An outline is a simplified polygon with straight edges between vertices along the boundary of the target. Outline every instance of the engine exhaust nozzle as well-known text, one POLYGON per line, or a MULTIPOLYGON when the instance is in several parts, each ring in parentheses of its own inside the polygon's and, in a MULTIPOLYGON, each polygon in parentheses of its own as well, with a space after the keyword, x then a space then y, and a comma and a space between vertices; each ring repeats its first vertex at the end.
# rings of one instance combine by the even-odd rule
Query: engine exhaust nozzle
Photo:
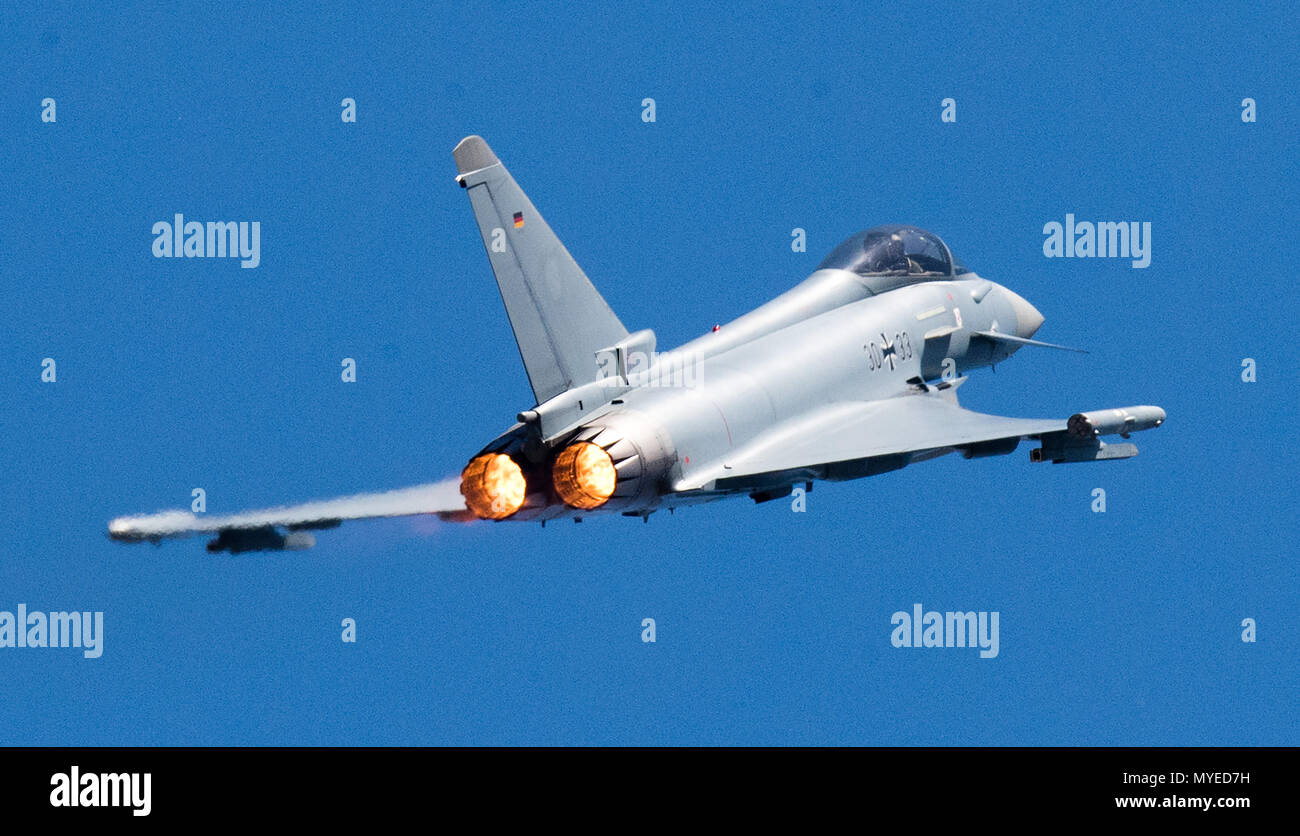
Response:
POLYGON ((520 509, 524 503, 527 487, 521 467, 509 455, 498 453, 478 455, 470 461, 462 472, 460 490, 470 511, 481 519, 500 520, 508 518, 520 509))
POLYGON ((610 454, 596 444, 588 442, 579 442, 564 448, 556 458, 552 468, 553 484, 558 495, 569 506, 585 510, 590 510, 601 506, 613 495, 618 476, 610 454))

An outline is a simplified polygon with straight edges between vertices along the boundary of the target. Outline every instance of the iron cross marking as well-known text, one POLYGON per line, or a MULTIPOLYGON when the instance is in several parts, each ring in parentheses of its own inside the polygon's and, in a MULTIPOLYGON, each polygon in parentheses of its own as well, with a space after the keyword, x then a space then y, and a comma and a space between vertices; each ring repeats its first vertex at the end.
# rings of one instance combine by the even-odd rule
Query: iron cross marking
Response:
POLYGON ((882 333, 881 336, 882 358, 888 358, 891 371, 895 369, 895 346, 887 340, 886 335, 882 333))

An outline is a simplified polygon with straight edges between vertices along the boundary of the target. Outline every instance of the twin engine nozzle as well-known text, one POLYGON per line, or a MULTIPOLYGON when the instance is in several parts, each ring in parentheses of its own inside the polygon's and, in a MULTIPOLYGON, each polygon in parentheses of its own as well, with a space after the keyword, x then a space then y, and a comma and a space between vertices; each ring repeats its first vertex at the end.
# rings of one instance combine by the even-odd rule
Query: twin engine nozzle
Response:
POLYGON ((580 511, 615 510, 642 512, 658 506, 663 487, 678 457, 666 431, 634 411, 610 412, 547 445, 527 426, 517 426, 476 455, 463 470, 460 489, 469 510, 481 519, 547 519, 562 515, 561 506, 580 511))
POLYGON ((521 467, 511 456, 503 453, 489 453, 477 456, 468 463, 461 475, 460 493, 464 496, 468 509, 481 519, 501 520, 511 516, 523 506, 527 491, 527 483, 521 467))
MULTIPOLYGON (((482 519, 501 520, 510 517, 522 508, 529 490, 528 480, 523 469, 513 456, 503 453, 485 453, 473 458, 462 472, 460 489, 469 510, 482 519)), ((560 500, 570 507, 590 511, 601 506, 613 495, 618 479, 618 474, 610 454, 599 446, 586 440, 565 446, 551 462, 551 484, 560 500)))

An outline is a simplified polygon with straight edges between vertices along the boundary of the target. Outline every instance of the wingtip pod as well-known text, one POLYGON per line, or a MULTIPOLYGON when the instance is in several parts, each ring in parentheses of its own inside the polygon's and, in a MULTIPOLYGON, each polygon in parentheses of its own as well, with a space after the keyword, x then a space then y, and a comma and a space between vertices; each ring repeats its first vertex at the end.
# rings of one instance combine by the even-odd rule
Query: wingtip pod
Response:
POLYGON ((108 523, 108 535, 111 539, 121 542, 140 542, 146 540, 175 534, 186 530, 194 524, 196 518, 193 513, 185 511, 168 511, 145 515, 117 517, 108 523))
POLYGON ((479 135, 472 135, 464 138, 453 148, 453 157, 457 167, 458 173, 462 175, 494 165, 500 162, 488 144, 479 135))
POLYGON ((1118 434, 1126 438, 1133 432, 1159 427, 1167 418, 1165 411, 1157 406, 1145 405, 1094 411, 1075 414, 1068 419, 1067 430, 1071 435, 1083 439, 1090 439, 1105 435, 1118 434))
POLYGON ((1167 418, 1165 411, 1160 407, 1146 405, 1078 413, 1069 417, 1065 431, 1042 434, 1041 439, 1042 446, 1031 451, 1031 461, 1061 463, 1121 459, 1138 455, 1137 445, 1129 443, 1106 443, 1101 440, 1101 436, 1117 434, 1126 439, 1134 432, 1160 427, 1167 418))

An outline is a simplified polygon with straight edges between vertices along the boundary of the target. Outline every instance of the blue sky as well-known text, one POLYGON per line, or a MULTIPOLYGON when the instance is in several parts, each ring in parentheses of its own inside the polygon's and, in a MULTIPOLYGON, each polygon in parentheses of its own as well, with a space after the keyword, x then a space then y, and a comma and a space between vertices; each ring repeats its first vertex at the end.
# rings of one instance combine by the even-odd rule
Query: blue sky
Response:
POLYGON ((1294 744, 1298 661, 1294 377, 1297 20, 1286 4, 1170 4, 1141 11, 1108 2, 1051 11, 1031 5, 787 5, 759 12, 725 5, 659 3, 591 16, 511 4, 456 4, 426 11, 294 3, 280 10, 62 5, 0 12, 0 253, 1 448, 0 609, 103 610, 104 656, 91 660, 72 650, 0 648, 0 744, 834 743, 891 744, 1294 744), (661 348, 676 345, 790 288, 845 236, 876 223, 912 223, 937 231, 969 266, 1029 298, 1047 317, 1039 338, 1092 349, 1088 356, 1027 350, 961 389, 966 407, 1016 416, 1064 417, 1081 409, 1153 402, 1169 411, 1165 427, 1137 437, 1139 458, 1095 465, 1033 466, 1026 453, 969 462, 953 456, 864 481, 817 485, 804 512, 741 500, 636 521, 616 518, 559 526, 374 522, 323 533, 312 552, 210 557, 197 540, 127 548, 103 536, 111 516, 188 505, 192 487, 206 489, 209 513, 395 487, 448 477, 532 399, 465 195, 454 185, 450 148, 471 132, 485 136, 629 328, 655 328, 661 348), (919 602, 929 609, 999 611, 1000 655, 891 647, 891 614, 919 602), (1151 222, 1153 259, 1143 271, 1120 259, 1044 259, 1042 226, 1069 213, 1081 219, 1151 222), (180 211, 193 220, 259 220, 262 263, 152 257, 152 225, 180 211), (358 382, 339 381, 340 358, 357 359, 358 382), (790 251, 792 228, 807 229, 808 253, 790 251), (42 358, 56 358, 57 383, 40 382, 42 358), (357 123, 340 122, 342 98, 357 100, 357 123), (939 121, 943 98, 957 100, 957 123, 939 121), (357 619, 358 642, 339 640, 345 617, 357 619), (641 642, 641 619, 656 619, 657 642, 641 642), (1241 382, 1244 357, 1258 362, 1258 382, 1241 382), (43 98, 56 99, 57 122, 40 121, 43 98), (1244 97, 1256 99, 1258 122, 1242 123, 1244 97), (1243 618, 1258 622, 1257 642, 1241 641, 1243 618), (640 120, 644 97, 656 99, 656 122, 640 120), (1096 487, 1108 492, 1104 515, 1090 509, 1096 487))

